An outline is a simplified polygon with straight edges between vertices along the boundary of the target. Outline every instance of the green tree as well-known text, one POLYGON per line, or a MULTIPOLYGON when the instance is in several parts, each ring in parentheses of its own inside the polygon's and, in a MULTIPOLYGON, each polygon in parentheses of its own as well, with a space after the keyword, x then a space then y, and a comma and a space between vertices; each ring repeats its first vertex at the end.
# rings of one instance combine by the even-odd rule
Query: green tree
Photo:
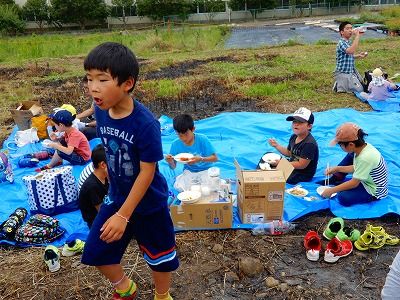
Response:
POLYGON ((112 3, 113 5, 122 9, 122 17, 118 17, 123 23, 124 29, 126 28, 126 24, 127 20, 126 15, 126 9, 132 7, 134 3, 134 0, 112 0, 112 3))
POLYGON ((103 22, 106 17, 107 17, 108 13, 107 7, 104 0, 51 0, 51 14, 54 19, 64 23, 78 23, 83 30, 88 22, 95 21, 99 21, 103 22))
POLYGON ((23 7, 23 16, 29 20, 34 20, 38 25, 40 29, 42 29, 45 22, 49 21, 49 13, 50 15, 49 7, 46 0, 27 0, 27 1, 23 7))
POLYGON ((188 0, 137 0, 136 4, 137 6, 137 12, 139 16, 146 16, 151 18, 155 20, 162 20, 164 16, 178 15, 182 19, 186 19, 188 14, 190 12, 192 5, 192 1, 188 0))
POLYGON ((15 1, 13 0, 0 0, 0 5, 15 5, 15 1))
POLYGON ((25 24, 20 18, 17 9, 13 6, 15 5, 0 5, 0 32, 3 34, 14 35, 20 32, 23 32, 25 28, 25 24))
POLYGON ((264 9, 268 9, 276 7, 276 1, 274 0, 230 0, 229 2, 229 6, 234 10, 243 10, 248 9, 246 10, 264 9))

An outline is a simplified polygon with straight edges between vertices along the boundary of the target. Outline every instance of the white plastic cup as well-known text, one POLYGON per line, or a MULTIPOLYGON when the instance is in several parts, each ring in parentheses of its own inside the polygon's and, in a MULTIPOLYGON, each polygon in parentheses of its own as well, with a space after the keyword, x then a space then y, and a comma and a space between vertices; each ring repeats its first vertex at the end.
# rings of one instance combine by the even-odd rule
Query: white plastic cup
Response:
POLYGON ((203 196, 209 196, 211 192, 210 187, 205 185, 203 186, 202 184, 201 188, 201 192, 203 196))

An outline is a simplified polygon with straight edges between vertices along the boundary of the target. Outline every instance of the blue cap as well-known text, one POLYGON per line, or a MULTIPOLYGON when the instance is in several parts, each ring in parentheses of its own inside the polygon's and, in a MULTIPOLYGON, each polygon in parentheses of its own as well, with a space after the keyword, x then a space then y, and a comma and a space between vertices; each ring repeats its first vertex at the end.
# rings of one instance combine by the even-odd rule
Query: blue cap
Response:
POLYGON ((57 109, 59 110, 54 110, 56 111, 48 116, 55 122, 58 123, 67 124, 72 123, 72 121, 76 118, 68 110, 62 109, 57 109))

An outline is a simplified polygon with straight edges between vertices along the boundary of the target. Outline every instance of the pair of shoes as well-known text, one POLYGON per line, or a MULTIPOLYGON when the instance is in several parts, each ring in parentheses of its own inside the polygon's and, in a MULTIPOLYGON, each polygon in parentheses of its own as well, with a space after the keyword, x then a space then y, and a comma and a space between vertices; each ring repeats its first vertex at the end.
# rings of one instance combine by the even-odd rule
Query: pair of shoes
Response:
POLYGON ((354 244, 357 249, 361 251, 365 251, 369 249, 378 249, 386 245, 397 245, 399 242, 399 238, 395 236, 387 234, 384 228, 380 226, 373 226, 370 224, 368 224, 364 232, 354 244))
POLYGON ((115 289, 112 299, 113 300, 132 300, 136 299, 138 294, 137 291, 137 287, 134 281, 132 279, 130 282, 130 285, 127 292, 122 294, 117 292, 115 289), (133 294, 132 292, 133 290, 133 294))
POLYGON ((76 239, 74 240, 69 242, 64 245, 62 251, 62 255, 68 257, 72 256, 76 254, 79 254, 83 252, 85 244, 85 242, 80 240, 81 239, 76 239))
MULTIPOLYGON (((330 240, 331 241, 327 244, 324 256, 324 261, 331 263, 335 262, 341 258, 348 256, 352 252, 353 248, 352 242, 350 240, 346 240, 342 241, 335 237, 330 240)), ((321 240, 316 231, 309 231, 306 235, 304 239, 304 245, 306 249, 306 254, 307 258, 311 261, 319 261, 319 254, 322 247, 321 240)))
POLYGON ((44 253, 44 261, 46 265, 47 265, 50 272, 55 272, 59 270, 60 268, 60 254, 58 248, 52 245, 50 245, 46 247, 44 253))
POLYGON ((328 224, 323 233, 323 235, 326 239, 330 240, 334 238, 335 237, 342 241, 348 240, 352 241, 356 241, 360 237, 360 233, 359 230, 355 229, 352 228, 344 225, 344 221, 342 218, 336 217, 337 218, 332 218, 328 223, 328 224))

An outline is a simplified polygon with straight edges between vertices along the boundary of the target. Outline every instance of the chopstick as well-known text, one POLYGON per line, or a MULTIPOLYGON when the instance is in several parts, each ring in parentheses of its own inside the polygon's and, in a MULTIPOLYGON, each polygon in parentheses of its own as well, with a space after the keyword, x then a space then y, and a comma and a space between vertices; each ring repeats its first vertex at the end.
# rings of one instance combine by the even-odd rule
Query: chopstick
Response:
MULTIPOLYGON (((329 174, 325 174, 325 178, 324 182, 325 186, 329 186, 329 174)), ((328 171, 329 169, 329 161, 327 164, 326 170, 328 171)))

